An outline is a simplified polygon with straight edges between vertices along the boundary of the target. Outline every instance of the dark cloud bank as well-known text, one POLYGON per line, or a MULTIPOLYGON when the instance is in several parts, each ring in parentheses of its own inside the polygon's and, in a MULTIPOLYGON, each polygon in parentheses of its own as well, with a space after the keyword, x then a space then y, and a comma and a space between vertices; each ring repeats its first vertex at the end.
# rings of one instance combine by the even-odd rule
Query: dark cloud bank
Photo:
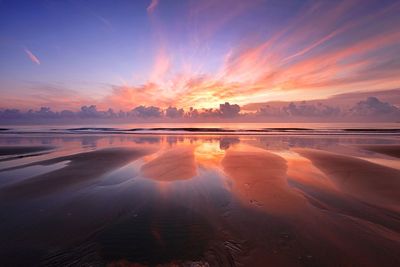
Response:
POLYGON ((91 121, 114 122, 118 121, 131 122, 145 122, 149 121, 160 122, 213 121, 268 122, 290 122, 303 121, 307 122, 340 121, 353 121, 370 122, 375 121, 400 122, 400 108, 387 102, 382 101, 376 97, 371 96, 350 106, 331 105, 328 101, 323 101, 277 102, 257 103, 256 108, 252 105, 252 110, 245 106, 245 110, 241 110, 240 106, 236 104, 225 103, 220 105, 219 109, 197 109, 191 108, 187 110, 175 107, 169 107, 165 109, 153 106, 138 106, 129 111, 98 110, 95 105, 84 106, 78 111, 65 110, 61 111, 53 111, 49 108, 43 107, 38 110, 31 110, 24 112, 17 109, 0 109, 0 123, 6 124, 33 122, 82 122, 91 121))

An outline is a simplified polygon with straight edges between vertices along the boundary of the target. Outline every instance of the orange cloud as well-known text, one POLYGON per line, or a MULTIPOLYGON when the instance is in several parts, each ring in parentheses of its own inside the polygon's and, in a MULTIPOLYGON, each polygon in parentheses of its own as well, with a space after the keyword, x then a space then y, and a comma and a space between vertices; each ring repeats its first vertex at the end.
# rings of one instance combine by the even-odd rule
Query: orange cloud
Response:
POLYGON ((112 107, 121 109, 126 110, 130 110, 134 107, 139 105, 152 106, 150 105, 160 106, 164 107, 172 104, 173 100, 164 94, 163 90, 156 84, 152 83, 148 83, 141 86, 130 86, 126 85, 120 86, 114 86, 111 95, 109 96, 100 103, 99 104, 100 107, 112 107))

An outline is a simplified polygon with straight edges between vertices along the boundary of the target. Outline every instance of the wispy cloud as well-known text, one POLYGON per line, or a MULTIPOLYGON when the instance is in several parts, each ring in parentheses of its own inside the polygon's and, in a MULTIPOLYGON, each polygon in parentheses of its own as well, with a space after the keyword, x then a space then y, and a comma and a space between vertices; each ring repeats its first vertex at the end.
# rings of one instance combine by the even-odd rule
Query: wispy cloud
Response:
POLYGON ((162 81, 169 70, 170 66, 170 58, 168 57, 163 49, 160 49, 160 50, 156 56, 152 72, 150 75, 150 81, 162 81))
MULTIPOLYGON (((186 15, 179 16, 178 23, 166 23, 163 16, 158 17, 158 12, 153 12, 158 8, 159 0, 152 0, 147 9, 154 35, 153 54, 147 55, 150 61, 154 56, 154 64, 146 73, 145 83, 139 84, 122 83, 111 87, 110 94, 95 104, 104 107, 110 106, 128 109, 140 104, 165 108, 169 106, 205 108, 217 107, 220 103, 227 102, 243 105, 254 102, 276 100, 305 100, 319 98, 326 98, 339 93, 347 92, 381 90, 400 87, 400 33, 398 29, 400 22, 400 3, 378 5, 366 8, 359 0, 337 1, 318 1, 310 5, 306 4, 281 24, 272 26, 261 24, 262 18, 254 24, 248 19, 260 1, 220 0, 193 1, 183 7, 189 8, 186 15), (232 35, 231 22, 237 20, 247 31, 235 32, 239 37, 230 45, 225 45, 225 33, 232 35), (181 40, 180 35, 170 31, 175 29, 188 31, 187 39, 181 40), (205 52, 213 45, 219 50, 213 54, 205 52), (265 31, 255 34, 254 27, 265 27, 265 31), (212 69, 202 66, 212 61, 212 69), (216 42, 212 43, 214 35, 218 37, 216 42)), ((29 49, 24 49, 29 58, 36 64, 40 64, 39 60, 29 49)), ((105 25, 109 24, 108 20, 98 17, 105 25)))
POLYGON ((34 63, 38 65, 42 64, 41 63, 37 56, 34 55, 29 49, 25 48, 24 49, 24 50, 30 60, 34 63))
POLYGON ((151 2, 147 8, 147 12, 150 14, 152 14, 155 10, 157 7, 159 3, 159 0, 151 0, 151 2))
MULTIPOLYGON (((176 57, 166 49, 166 41, 162 40, 156 59, 153 70, 149 72, 148 85, 124 87, 133 95, 139 94, 136 88, 147 88, 147 104, 156 104, 162 98, 164 103, 184 107, 194 106, 201 107, 211 107, 225 101, 242 104, 246 104, 258 99, 299 98, 312 99, 317 89, 319 97, 326 97, 344 90, 350 92, 362 89, 367 90, 386 89, 399 86, 400 81, 394 74, 400 70, 400 65, 394 62, 400 58, 399 42, 400 36, 396 28, 400 23, 400 19, 395 15, 400 9, 400 5, 381 6, 378 10, 370 10, 369 13, 357 16, 348 16, 356 12, 365 12, 361 9, 357 9, 359 1, 350 1, 319 3, 300 10, 299 14, 286 25, 276 29, 266 39, 256 42, 250 38, 244 38, 225 54, 221 56, 219 71, 213 73, 201 72, 201 67, 196 66, 196 62, 190 62, 182 67, 174 60, 176 57)), ((217 12, 219 16, 208 16, 203 26, 207 29, 213 28, 222 30, 221 25, 250 9, 239 4, 236 11, 225 16, 223 12, 217 12)), ((200 14, 204 11, 220 10, 219 2, 207 1, 190 12, 189 21, 196 17, 202 22, 200 14)), ((157 5, 158 1, 152 1, 148 9, 152 11, 157 5)), ((121 92, 127 94, 127 90, 118 90, 113 93, 121 92)), ((133 96, 131 101, 138 101, 133 96)), ((162 36, 168 37, 168 33, 162 36)))

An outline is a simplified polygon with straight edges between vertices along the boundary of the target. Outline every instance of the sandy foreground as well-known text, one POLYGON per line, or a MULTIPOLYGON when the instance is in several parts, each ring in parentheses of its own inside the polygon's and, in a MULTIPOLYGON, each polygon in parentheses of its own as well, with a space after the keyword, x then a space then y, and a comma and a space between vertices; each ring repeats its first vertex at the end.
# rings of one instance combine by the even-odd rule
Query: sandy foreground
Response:
POLYGON ((364 149, 378 153, 380 153, 388 155, 394 157, 400 158, 400 146, 398 145, 371 145, 367 146, 362 146, 364 149))
MULTIPOLYGON (((372 209, 365 208, 363 204, 357 203, 347 194, 347 190, 339 191, 335 188, 313 188, 314 192, 309 195, 310 185, 299 179, 297 187, 302 191, 293 190, 288 184, 287 175, 287 164, 283 158, 268 152, 228 152, 223 162, 224 169, 234 181, 233 191, 245 205, 255 205, 259 211, 279 219, 287 227, 285 236, 290 244, 288 249, 282 249, 280 245, 272 244, 271 254, 256 250, 253 259, 259 259, 256 264, 262 267, 262 262, 274 263, 273 266, 284 265, 296 265, 296 261, 290 263, 291 257, 286 257, 288 253, 298 254, 308 264, 318 266, 346 266, 349 261, 349 257, 353 257, 351 261, 357 265, 369 264, 375 266, 386 260, 388 251, 395 254, 400 241, 398 221, 372 209), (391 229, 385 229, 378 225, 371 225, 366 219, 366 214, 360 214, 359 210, 368 214, 370 220, 381 221, 391 229), (337 202, 348 207, 338 211, 337 202), (379 246, 384 246, 386 250, 383 254, 379 246), (328 260, 324 255, 336 255, 328 260), (363 258, 355 257, 357 255, 364 255, 363 258), (352 213, 352 209, 358 210, 352 213)), ((366 185, 360 182, 360 187, 366 189, 372 183, 374 166, 370 167, 368 162, 360 162, 349 157, 340 156, 325 152, 313 150, 295 150, 301 154, 304 154, 316 161, 326 161, 327 165, 320 169, 329 177, 336 178, 328 171, 336 170, 335 166, 341 166, 345 162, 359 170, 364 168, 365 172, 361 171, 351 175, 355 179, 363 180, 366 172, 371 174, 365 181, 366 185), (365 164, 360 167, 356 164, 365 164)), ((386 189, 386 193, 395 196, 399 189, 398 184, 399 179, 395 170, 386 170, 381 174, 392 182, 377 185, 386 189)), ((267 226, 272 224, 260 225, 254 224, 251 229, 242 229, 255 237, 266 233, 273 237, 275 229, 270 230, 267 226)), ((387 203, 396 203, 396 197, 389 197, 387 203)), ((372 188, 365 198, 374 196, 372 188)), ((282 242, 272 238, 266 242, 282 242)), ((360 190, 353 190, 360 194, 360 190)), ((390 207, 399 207, 394 204, 390 207)))
POLYGON ((372 205, 375 205, 398 212, 400 212, 400 171, 398 170, 386 167, 355 158, 316 150, 298 149, 297 152, 308 158, 319 168, 330 177, 335 184, 340 190, 372 205))
POLYGON ((105 149, 92 152, 82 153, 75 155, 62 157, 46 161, 40 162, 41 165, 47 165, 58 162, 65 161, 69 161, 68 166, 59 170, 41 175, 14 185, 0 189, 1 194, 0 199, 23 200, 27 198, 49 194, 53 194, 71 187, 89 183, 94 179, 109 171, 122 166, 146 154, 146 150, 117 148, 105 149))
POLYGON ((9 155, 17 155, 33 153, 37 152, 41 152, 53 149, 55 147, 49 146, 7 146, 5 147, 0 147, 0 156, 9 155))
MULTIPOLYGON (((400 171, 351 156, 315 148, 298 147, 282 150, 273 150, 248 145, 237 140, 230 146, 222 146, 209 139, 198 139, 163 147, 158 144, 145 145, 102 147, 1 170, 0 174, 20 170, 35 171, 38 166, 43 168, 63 163, 58 169, 0 186, 1 227, 0 232, 0 259, 3 266, 65 266, 69 265, 112 266, 399 266, 400 228, 400 171)), ((399 146, 354 146, 355 151, 370 151, 394 158, 398 155, 399 146)), ((14 148, 15 155, 27 149, 14 148)))

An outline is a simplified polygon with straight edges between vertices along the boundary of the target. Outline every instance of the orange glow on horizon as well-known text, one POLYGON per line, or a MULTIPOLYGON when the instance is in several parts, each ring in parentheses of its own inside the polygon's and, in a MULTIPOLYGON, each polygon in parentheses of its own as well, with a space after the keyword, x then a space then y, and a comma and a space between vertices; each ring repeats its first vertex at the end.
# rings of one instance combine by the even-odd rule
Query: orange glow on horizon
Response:
MULTIPOLYGON (((399 43, 400 33, 391 29, 363 36, 355 40, 350 40, 341 45, 330 46, 330 43, 340 37, 344 38, 358 31, 360 27, 381 19, 398 7, 398 4, 369 16, 358 18, 351 22, 339 27, 334 24, 354 7, 356 1, 345 1, 323 15, 318 12, 320 5, 314 5, 294 19, 292 23, 260 43, 253 44, 245 40, 234 47, 223 55, 219 71, 213 73, 201 72, 202 67, 187 61, 180 68, 165 48, 165 39, 161 38, 160 46, 148 82, 141 85, 126 85, 116 88, 111 95, 102 102, 103 106, 116 106, 130 109, 139 102, 144 105, 152 105, 160 107, 176 106, 187 110, 191 107, 198 108, 217 108, 220 103, 228 102, 243 105, 256 102, 278 100, 290 101, 315 99, 317 89, 319 98, 325 98, 343 91, 350 92, 362 90, 380 90, 394 88, 400 86, 400 78, 396 78, 394 74, 395 70, 385 69, 379 72, 369 73, 369 69, 376 64, 377 59, 374 55, 376 52, 399 43), (315 30, 315 21, 319 22, 322 30, 315 30)), ((215 28, 210 32, 216 32, 220 24, 212 21, 205 24, 204 28, 215 28)), ((160 23, 152 15, 158 36, 166 36, 161 30, 160 23)), ((237 15, 247 9, 243 8, 234 12, 237 15)))

